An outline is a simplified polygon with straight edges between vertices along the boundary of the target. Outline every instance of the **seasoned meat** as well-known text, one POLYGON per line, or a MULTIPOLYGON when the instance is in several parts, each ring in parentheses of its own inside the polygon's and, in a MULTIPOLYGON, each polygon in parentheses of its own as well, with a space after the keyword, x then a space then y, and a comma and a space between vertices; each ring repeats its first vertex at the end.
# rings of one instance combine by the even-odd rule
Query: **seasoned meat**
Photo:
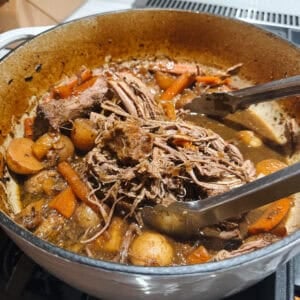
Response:
POLYGON ((86 116, 92 111, 98 108, 106 93, 108 89, 107 84, 103 77, 99 77, 96 81, 92 87, 84 91, 78 95, 73 95, 66 99, 48 99, 47 97, 38 105, 37 110, 37 114, 34 123, 34 139, 35 139, 42 134, 48 131, 49 126, 57 130, 58 129, 67 122, 81 116, 86 116))
POLYGON ((108 147, 110 151, 114 152, 119 160, 126 163, 131 162, 137 162, 141 159, 147 157, 151 153, 153 145, 153 138, 151 134, 145 131, 135 123, 130 123, 118 122, 111 131, 109 131, 103 136, 103 140, 102 142, 105 147, 108 147))

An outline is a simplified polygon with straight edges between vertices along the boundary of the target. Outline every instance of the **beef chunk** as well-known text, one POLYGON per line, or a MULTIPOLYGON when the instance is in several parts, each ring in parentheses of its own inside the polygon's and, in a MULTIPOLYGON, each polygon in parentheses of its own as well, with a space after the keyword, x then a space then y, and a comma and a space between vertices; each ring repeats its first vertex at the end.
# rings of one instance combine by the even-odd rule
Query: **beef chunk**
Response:
POLYGON ((87 116, 89 113, 97 108, 103 99, 108 89, 107 84, 104 78, 99 77, 96 81, 92 87, 84 91, 78 95, 73 95, 66 99, 46 99, 39 104, 37 110, 37 115, 35 119, 34 126, 34 140, 38 137, 49 130, 49 126, 56 130, 69 121, 82 116, 87 116))
POLYGON ((144 131, 138 124, 125 122, 118 122, 103 138, 103 145, 116 154, 119 160, 124 163, 135 163, 148 156, 151 154, 153 145, 153 138, 151 134, 144 131))

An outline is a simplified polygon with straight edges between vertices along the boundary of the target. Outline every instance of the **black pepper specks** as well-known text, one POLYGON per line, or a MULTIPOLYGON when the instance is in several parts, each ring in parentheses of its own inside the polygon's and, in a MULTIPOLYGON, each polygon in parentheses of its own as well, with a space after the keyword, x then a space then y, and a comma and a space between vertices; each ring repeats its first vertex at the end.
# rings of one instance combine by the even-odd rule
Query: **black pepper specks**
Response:
POLYGON ((13 79, 10 79, 7 83, 9 86, 13 81, 13 79))
POLYGON ((37 72, 37 73, 41 71, 42 67, 42 64, 37 64, 35 67, 35 72, 37 72))
POLYGON ((24 79, 27 83, 28 82, 32 81, 33 77, 34 76, 27 76, 29 77, 25 77, 24 79))

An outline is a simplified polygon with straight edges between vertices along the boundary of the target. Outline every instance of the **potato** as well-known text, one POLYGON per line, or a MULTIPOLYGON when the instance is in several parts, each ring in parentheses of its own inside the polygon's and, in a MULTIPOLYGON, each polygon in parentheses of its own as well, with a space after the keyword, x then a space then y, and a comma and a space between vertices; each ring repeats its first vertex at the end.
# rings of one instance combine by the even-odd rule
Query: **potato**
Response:
POLYGON ((74 152, 74 146, 72 142, 69 137, 65 136, 66 135, 61 135, 59 141, 53 144, 53 149, 55 150, 57 157, 58 155, 59 162, 61 162, 67 160, 68 158, 73 156, 74 152))
POLYGON ((67 136, 59 134, 46 133, 37 139, 35 143, 33 145, 32 150, 36 158, 40 160, 42 159, 53 150, 59 161, 64 161, 70 157, 73 156, 74 152, 74 146, 72 142, 67 136))
POLYGON ((78 206, 75 212, 75 217, 78 224, 85 229, 99 225, 100 221, 100 217, 99 216, 93 209, 86 205, 86 204, 83 203, 79 206, 78 206))
POLYGON ((135 265, 144 266, 166 266, 171 265, 173 260, 174 254, 174 250, 172 246, 164 236, 160 234, 152 232, 144 232, 135 238, 132 243, 129 250, 129 258, 131 262, 135 265))
POLYGON ((127 228, 127 223, 122 219, 118 217, 114 217, 108 229, 105 234, 101 235, 96 241, 96 248, 109 252, 113 252, 117 253, 120 249, 122 242, 122 240, 127 228))
POLYGON ((37 160, 34 156, 32 152, 32 147, 34 143, 31 139, 25 138, 16 138, 11 141, 7 149, 6 156, 6 161, 9 169, 18 174, 34 174, 38 172, 43 168, 43 164, 37 160))
POLYGON ((87 152, 93 148, 94 144, 97 134, 97 132, 94 127, 92 122, 88 119, 83 119, 79 118, 74 121, 72 130, 71 134, 71 138, 76 148, 79 150, 87 152))

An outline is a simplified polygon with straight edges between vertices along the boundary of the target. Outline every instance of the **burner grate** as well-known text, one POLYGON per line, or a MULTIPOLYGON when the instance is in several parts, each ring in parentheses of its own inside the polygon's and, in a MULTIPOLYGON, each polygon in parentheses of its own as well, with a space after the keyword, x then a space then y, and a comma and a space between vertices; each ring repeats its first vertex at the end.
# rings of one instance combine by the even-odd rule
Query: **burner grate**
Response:
POLYGON ((240 8, 222 5, 218 5, 200 2, 177 0, 136 0, 132 7, 139 8, 168 8, 195 11, 214 14, 238 19, 252 23, 256 24, 273 26, 277 26, 294 29, 300 29, 300 16, 296 15, 279 13, 272 12, 250 8, 240 8))

